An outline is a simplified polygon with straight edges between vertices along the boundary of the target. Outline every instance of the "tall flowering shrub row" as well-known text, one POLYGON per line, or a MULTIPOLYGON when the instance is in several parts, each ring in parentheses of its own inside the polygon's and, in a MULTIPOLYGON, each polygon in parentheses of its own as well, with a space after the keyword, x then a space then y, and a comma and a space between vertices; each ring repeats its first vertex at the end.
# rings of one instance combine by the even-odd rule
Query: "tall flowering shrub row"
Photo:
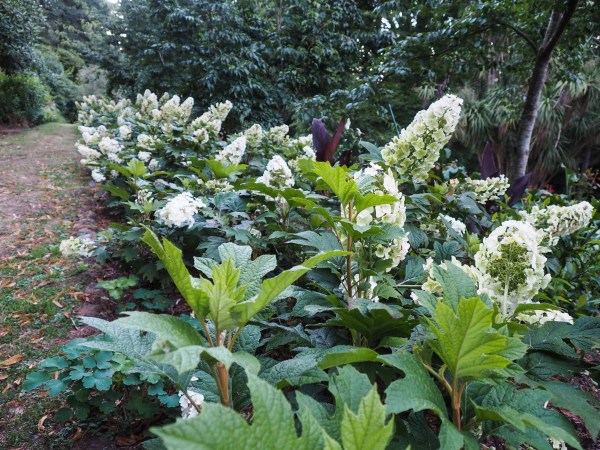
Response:
MULTIPOLYGON (((459 121, 462 100, 450 94, 435 102, 383 148, 364 143, 369 152, 349 168, 318 161, 310 136, 292 138, 286 125, 264 130, 259 124, 228 136, 220 131, 233 105, 222 102, 193 118, 193 100, 165 94, 160 98, 148 91, 132 102, 87 97, 79 106, 82 137, 77 148, 92 177, 107 193, 109 205, 126 214, 107 245, 131 262, 141 259, 140 274, 152 281, 163 267, 196 317, 184 319, 138 312, 110 323, 88 318, 86 322, 108 334, 107 340, 86 345, 121 352, 144 370, 154 370, 171 381, 179 393, 184 421, 155 431, 170 449, 186 444, 249 442, 266 449, 274 432, 300 448, 354 448, 351 439, 371 439, 368 448, 384 448, 391 443, 417 446, 420 438, 403 412, 410 411, 415 421, 428 409, 440 418, 440 430, 427 445, 450 449, 475 448, 493 434, 513 445, 578 445, 572 432, 543 402, 564 399, 554 384, 543 384, 556 375, 538 370, 548 332, 578 335, 559 355, 589 351, 600 332, 598 321, 584 317, 580 306, 563 303, 566 313, 545 292, 553 289, 551 274, 563 270, 554 253, 579 233, 597 240, 593 206, 587 202, 547 206, 530 195, 523 210, 500 209, 509 183, 503 176, 479 181, 461 175, 450 180, 438 159, 459 121), (277 388, 314 385, 303 392, 322 392, 329 383, 336 405, 330 404, 327 396, 296 393, 297 412, 293 412, 277 388), (277 408, 283 425, 265 423, 266 404, 277 408), (252 427, 230 410, 245 411, 252 401, 254 415, 252 427), (212 436, 208 430, 231 426, 231 436, 212 436), (465 406, 463 395, 472 385, 481 396, 468 395, 474 407, 465 406), (378 423, 373 434, 356 424, 378 423), (123 334, 134 338, 131 348, 120 340, 123 334), (304 431, 299 435, 293 424, 295 414, 304 431), (161 265, 148 268, 157 256, 161 265), (358 391, 361 404, 351 400, 358 391), (352 385, 352 396, 343 390, 352 385)), ((69 253, 90 254, 90 242, 63 245, 69 253)), ((600 423, 591 419, 585 425, 593 432, 600 431, 600 423)), ((590 413, 579 403, 578 413, 590 413)))

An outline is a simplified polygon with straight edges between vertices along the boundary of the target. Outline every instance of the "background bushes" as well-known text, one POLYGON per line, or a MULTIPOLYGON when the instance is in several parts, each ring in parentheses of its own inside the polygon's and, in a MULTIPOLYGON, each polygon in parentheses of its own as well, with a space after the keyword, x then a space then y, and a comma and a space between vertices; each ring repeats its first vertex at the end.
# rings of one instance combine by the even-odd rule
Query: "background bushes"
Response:
POLYGON ((34 75, 18 74, 12 74, 10 75, 0 71, 0 122, 6 124, 14 125, 33 124, 41 123, 44 113, 44 107, 47 103, 48 99, 48 92, 38 77, 34 75))

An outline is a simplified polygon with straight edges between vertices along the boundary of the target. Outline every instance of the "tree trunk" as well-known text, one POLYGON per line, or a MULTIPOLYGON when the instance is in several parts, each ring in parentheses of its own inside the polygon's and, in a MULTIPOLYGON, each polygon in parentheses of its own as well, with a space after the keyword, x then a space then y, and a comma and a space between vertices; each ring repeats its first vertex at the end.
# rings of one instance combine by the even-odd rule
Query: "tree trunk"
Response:
POLYGON ((572 16, 577 6, 578 0, 567 0, 564 11, 559 11, 558 1, 556 1, 541 45, 536 53, 535 61, 518 127, 512 158, 508 158, 509 164, 509 177, 514 180, 525 175, 529 157, 532 137, 539 109, 542 92, 548 76, 548 71, 553 51, 572 16))

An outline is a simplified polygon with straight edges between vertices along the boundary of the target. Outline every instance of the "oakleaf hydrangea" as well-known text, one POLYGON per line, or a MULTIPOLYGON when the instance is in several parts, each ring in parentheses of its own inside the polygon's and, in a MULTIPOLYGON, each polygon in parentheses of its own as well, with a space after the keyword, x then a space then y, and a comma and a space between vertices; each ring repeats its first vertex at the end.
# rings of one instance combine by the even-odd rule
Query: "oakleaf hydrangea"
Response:
POLYGON ((184 192, 172 198, 166 203, 166 205, 156 212, 156 217, 169 227, 182 227, 186 226, 191 227, 194 223, 194 216, 200 208, 206 207, 204 203, 201 199, 194 198, 190 192, 184 192))
POLYGON ((541 209, 537 206, 533 207, 530 213, 522 211, 520 213, 524 220, 546 233, 548 246, 552 246, 556 244, 561 236, 568 235, 588 226, 592 219, 594 209, 589 202, 585 201, 573 205, 567 206, 552 205, 541 209))
POLYGON ((475 266, 478 272, 479 282, 479 292, 488 294, 490 298, 500 304, 502 316, 507 316, 512 314, 519 303, 528 303, 542 289, 546 287, 550 280, 550 274, 544 274, 545 259, 540 250, 540 243, 544 236, 529 223, 511 220, 505 222, 484 239, 482 244, 475 256, 475 266))
POLYGON ((261 183, 276 189, 284 189, 288 187, 293 187, 295 183, 294 177, 285 160, 280 156, 276 154, 268 163, 263 175, 257 178, 257 183, 261 183))
POLYGON ((429 172, 434 166, 439 158, 441 149, 447 144, 458 123, 463 100, 453 95, 447 95, 432 104, 429 108, 418 113, 412 123, 382 149, 381 155, 387 165, 395 169, 400 178, 413 180, 418 183, 426 180, 429 172))
POLYGON ((247 140, 244 134, 236 139, 216 155, 215 159, 225 164, 231 164, 235 165, 240 164, 241 160, 245 153, 247 140))
POLYGON ((87 257, 91 256, 95 248, 95 242, 87 238, 71 237, 67 239, 62 241, 59 246, 59 250, 64 257, 72 257, 74 256, 87 257))
POLYGON ((467 177, 465 180, 465 184, 462 189, 474 192, 478 203, 485 203, 492 200, 500 200, 506 193, 511 184, 505 175, 501 175, 497 177, 491 177, 484 180, 474 180, 467 177))

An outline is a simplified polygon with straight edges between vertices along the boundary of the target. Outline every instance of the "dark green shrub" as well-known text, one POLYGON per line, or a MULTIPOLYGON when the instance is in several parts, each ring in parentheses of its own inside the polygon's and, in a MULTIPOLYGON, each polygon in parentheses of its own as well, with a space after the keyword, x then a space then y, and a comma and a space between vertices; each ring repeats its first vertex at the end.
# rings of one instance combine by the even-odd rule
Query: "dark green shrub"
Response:
POLYGON ((64 68, 57 54, 49 47, 41 47, 35 52, 36 57, 35 64, 36 70, 39 75, 41 81, 47 86, 58 109, 65 119, 71 122, 75 120, 77 115, 75 103, 77 92, 77 85, 69 78, 69 74, 64 68))
POLYGON ((41 122, 43 114, 43 108, 46 102, 48 94, 38 77, 33 75, 19 74, 8 75, 0 70, 0 122, 12 124, 35 124, 41 122))

